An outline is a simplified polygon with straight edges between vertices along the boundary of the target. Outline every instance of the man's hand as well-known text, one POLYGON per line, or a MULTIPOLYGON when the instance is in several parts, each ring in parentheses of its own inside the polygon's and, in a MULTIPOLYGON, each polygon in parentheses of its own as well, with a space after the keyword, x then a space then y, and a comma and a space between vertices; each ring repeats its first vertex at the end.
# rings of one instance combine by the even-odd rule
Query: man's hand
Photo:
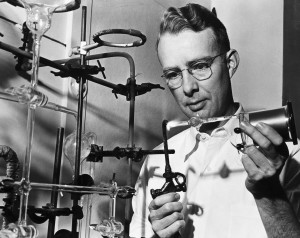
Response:
POLYGON ((244 149, 245 154, 242 158, 243 164, 248 174, 246 181, 246 187, 253 195, 268 237, 273 238, 290 237, 288 238, 300 237, 300 224, 296 215, 280 183, 279 175, 289 155, 288 149, 281 136, 272 128, 266 124, 260 123, 254 127, 247 122, 241 122, 240 126, 243 132, 252 138, 255 144, 244 149))
POLYGON ((259 198, 263 197, 274 198, 284 196, 284 193, 279 181, 279 175, 289 154, 288 149, 281 136, 271 127, 263 123, 259 123, 254 127, 248 122, 244 121, 239 125, 244 133, 253 139, 255 145, 246 146, 243 152, 245 153, 242 158, 242 162, 248 174, 246 181, 246 188, 253 194, 255 198, 259 198))
POLYGON ((152 224, 152 228, 156 235, 162 238, 169 238, 180 230, 185 224, 184 218, 181 213, 183 206, 181 202, 179 202, 180 195, 177 193, 171 192, 173 193, 164 194, 155 198, 155 199, 151 201, 148 208, 150 212, 149 219, 150 223, 152 224))

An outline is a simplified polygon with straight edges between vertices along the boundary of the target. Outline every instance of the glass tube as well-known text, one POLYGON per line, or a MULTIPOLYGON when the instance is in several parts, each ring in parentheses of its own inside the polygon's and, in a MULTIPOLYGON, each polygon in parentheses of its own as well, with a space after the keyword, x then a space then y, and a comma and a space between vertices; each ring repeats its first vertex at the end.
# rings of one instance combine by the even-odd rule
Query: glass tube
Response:
MULTIPOLYGON (((99 232, 101 235, 106 237, 113 238, 117 235, 121 234, 123 232, 124 228, 123 224, 115 219, 116 207, 116 198, 117 194, 116 193, 114 194, 112 193, 110 197, 109 212, 109 217, 108 219, 104 219, 98 224, 91 224, 89 227, 94 230, 99 232)), ((113 178, 111 185, 113 186, 117 186, 117 183, 116 183, 113 178)))
MULTIPOLYGON (((33 47, 32 52, 33 56, 32 61, 32 70, 30 87, 34 90, 36 90, 38 82, 39 63, 40 49, 40 42, 42 37, 46 31, 50 28, 52 15, 55 9, 60 6, 64 5, 68 2, 65 0, 21 0, 26 10, 27 18, 26 22, 27 26, 33 34, 33 47)), ((23 183, 20 200, 19 225, 25 227, 27 226, 27 214, 28 200, 30 188, 29 184, 30 174, 30 169, 32 153, 32 148, 33 136, 35 121, 35 110, 37 106, 35 103, 29 103, 28 106, 27 125, 26 152, 23 167, 21 183, 23 183)))
POLYGON ((68 108, 48 101, 48 97, 44 94, 36 90, 34 90, 30 87, 27 87, 23 85, 24 86, 18 87, 20 88, 12 87, 10 88, 5 90, 5 92, 0 92, 0 99, 6 100, 8 101, 17 102, 21 104, 30 104, 34 103, 39 107, 45 108, 51 110, 73 115, 76 119, 77 115, 77 112, 73 110, 68 108))
POLYGON ((8 187, 14 187, 20 190, 26 190, 30 191, 31 189, 44 190, 50 191, 55 189, 56 191, 61 192, 81 193, 90 194, 95 194, 108 196, 113 197, 120 195, 121 197, 125 197, 129 194, 133 195, 132 193, 136 191, 131 187, 127 186, 121 186, 105 184, 104 183, 99 185, 89 186, 67 185, 61 184, 39 183, 34 182, 26 183, 25 183, 21 181, 14 181, 6 180, 1 182, 3 186, 8 187))
POLYGON ((231 116, 227 116, 213 117, 204 119, 197 116, 191 117, 189 120, 185 121, 176 121, 178 120, 169 121, 167 124, 167 130, 170 130, 171 128, 185 126, 192 126, 199 130, 202 125, 208 123, 218 122, 228 120, 231 118, 236 117, 238 117, 238 115, 229 115, 231 116))

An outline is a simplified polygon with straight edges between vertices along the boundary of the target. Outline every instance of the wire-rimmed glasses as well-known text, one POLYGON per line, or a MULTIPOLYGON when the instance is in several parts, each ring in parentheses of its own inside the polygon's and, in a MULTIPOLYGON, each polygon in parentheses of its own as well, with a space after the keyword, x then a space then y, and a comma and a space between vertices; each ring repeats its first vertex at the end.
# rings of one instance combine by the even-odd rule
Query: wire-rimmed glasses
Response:
POLYGON ((222 53, 210 58, 209 60, 203 60, 203 59, 190 62, 187 68, 181 70, 177 68, 164 70, 164 72, 162 76, 161 77, 165 79, 167 84, 169 88, 174 89, 181 87, 182 83, 182 73, 185 69, 186 70, 195 78, 199 81, 207 80, 211 77, 212 73, 211 67, 213 63, 216 58, 223 55, 227 53, 228 52, 224 52, 222 53))

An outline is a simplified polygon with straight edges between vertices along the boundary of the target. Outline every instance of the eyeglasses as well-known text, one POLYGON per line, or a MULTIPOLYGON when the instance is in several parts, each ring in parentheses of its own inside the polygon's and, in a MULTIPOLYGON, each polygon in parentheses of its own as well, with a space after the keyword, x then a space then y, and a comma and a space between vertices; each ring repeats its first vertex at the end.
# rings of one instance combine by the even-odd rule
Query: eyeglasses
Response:
POLYGON ((173 69, 165 70, 163 75, 161 77, 166 79, 166 82, 169 88, 174 89, 181 87, 182 83, 182 73, 185 69, 186 70, 195 78, 199 81, 201 81, 206 80, 210 78, 212 74, 211 66, 216 58, 223 55, 227 53, 228 52, 225 52, 210 58, 209 60, 200 60, 192 62, 187 66, 189 67, 181 70, 179 69, 173 69))

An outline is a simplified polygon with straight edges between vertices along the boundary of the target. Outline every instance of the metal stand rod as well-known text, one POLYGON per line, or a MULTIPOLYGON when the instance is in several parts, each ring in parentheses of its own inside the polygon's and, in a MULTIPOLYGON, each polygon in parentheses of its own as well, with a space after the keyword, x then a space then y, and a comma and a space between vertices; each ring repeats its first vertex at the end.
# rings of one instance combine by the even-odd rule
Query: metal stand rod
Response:
MULTIPOLYGON (((134 122, 135 102, 135 86, 136 84, 135 75, 131 75, 130 79, 130 96, 129 94, 130 100, 129 123, 129 127, 128 144, 130 148, 134 147, 134 122)), ((131 199, 127 199, 125 205, 125 215, 124 232, 124 236, 125 238, 129 237, 129 228, 131 217, 131 199)), ((127 185, 132 186, 132 158, 129 157, 127 158, 128 162, 128 168, 127 185)))
MULTIPOLYGON (((58 128, 57 131, 56 146, 55 157, 53 173, 52 182, 54 184, 59 184, 60 180, 61 163, 62 153, 63 144, 64 128, 58 128)), ((56 218, 54 216, 49 218, 47 237, 48 238, 53 238, 54 236, 55 226, 55 222, 56 218)), ((58 193, 54 188, 51 192, 51 208, 57 208, 58 193)))
MULTIPOLYGON (((92 55, 86 56, 86 60, 94 60, 103 58, 122 57, 127 59, 129 63, 130 69, 130 74, 132 77, 132 70, 134 73, 135 69, 135 66, 133 58, 128 53, 124 52, 106 52, 108 53, 103 53, 92 55)), ((69 59, 64 59, 52 61, 50 62, 54 65, 56 64, 60 65, 65 63, 69 61, 70 59, 68 58, 69 59)), ((75 57, 71 59, 73 60, 78 60, 81 58, 77 57, 75 57)), ((46 58, 42 58, 41 56, 41 60, 46 58)), ((43 65, 39 66, 41 67, 45 66, 43 65)), ((0 47, 1 49, 1 45, 0 43, 0 47)))
MULTIPOLYGON (((129 62, 130 68, 130 77, 134 76, 135 68, 134 62, 131 56, 128 54, 124 52, 107 52, 109 53, 98 54, 96 55, 86 56, 86 60, 90 60, 97 59, 115 57, 122 57, 126 58, 129 62)), ((62 60, 52 61, 48 59, 41 57, 40 58, 40 63, 41 63, 40 67, 47 66, 60 70, 64 72, 68 72, 70 71, 66 66, 60 65, 64 63, 65 63, 71 59, 66 59, 62 60)), ((0 49, 6 50, 7 51, 15 55, 17 55, 32 59, 32 54, 25 51, 19 49, 8 44, 4 43, 0 41, 0 49)), ((117 85, 98 78, 90 75, 86 75, 85 77, 87 81, 88 80, 101 85, 117 90, 121 89, 121 87, 117 85)), ((79 58, 73 58, 76 59, 81 59, 79 58)))
MULTIPOLYGON (((82 128, 83 106, 84 92, 83 88, 85 79, 84 77, 79 77, 79 89, 78 110, 77 124, 76 141, 76 145, 75 164, 74 181, 74 185, 78 185, 78 181, 80 170, 81 147, 82 128)), ((81 32, 81 42, 85 42, 86 40, 86 21, 87 7, 83 5, 82 10, 81 32)), ((77 238, 78 237, 77 224, 78 224, 77 217, 73 215, 72 218, 72 236, 73 238, 77 238)), ((77 207, 80 196, 74 196, 72 197, 73 201, 73 208, 77 207)), ((80 59, 80 61, 81 65, 86 65, 86 63, 85 54, 81 54, 80 59)))

